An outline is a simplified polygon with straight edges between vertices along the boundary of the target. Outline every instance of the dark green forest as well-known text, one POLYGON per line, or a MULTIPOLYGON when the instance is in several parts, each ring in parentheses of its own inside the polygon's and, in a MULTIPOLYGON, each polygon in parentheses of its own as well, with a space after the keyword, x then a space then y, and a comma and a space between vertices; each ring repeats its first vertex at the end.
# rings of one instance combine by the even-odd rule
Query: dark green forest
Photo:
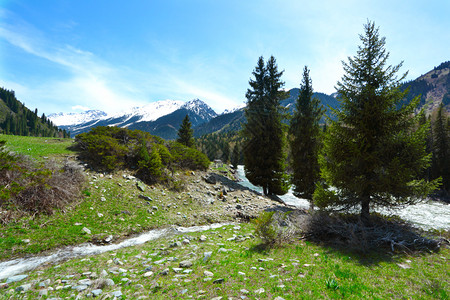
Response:
POLYGON ((37 109, 33 112, 17 99, 14 92, 0 87, 0 133, 7 134, 25 136, 33 136, 66 138, 70 138, 70 134, 64 130, 59 129, 43 114, 39 118, 37 109))

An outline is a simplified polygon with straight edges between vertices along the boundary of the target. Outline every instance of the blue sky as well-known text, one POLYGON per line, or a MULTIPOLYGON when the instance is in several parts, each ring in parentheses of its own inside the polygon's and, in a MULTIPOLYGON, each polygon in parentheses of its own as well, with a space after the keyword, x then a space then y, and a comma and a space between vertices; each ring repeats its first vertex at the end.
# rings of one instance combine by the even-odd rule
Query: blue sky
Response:
POLYGON ((389 64, 404 62, 401 72, 409 71, 408 79, 414 79, 450 58, 450 0, 416 1, 384 0, 372 1, 350 0, 334 1, 198 0, 69 1, 65 0, 0 0, 0 86, 15 90, 17 98, 31 109, 38 108, 40 113, 67 112, 78 112, 84 109, 99 109, 110 113, 164 99, 182 100, 201 99, 218 112, 244 103, 249 79, 259 56, 269 57, 274 54, 280 69, 285 70, 283 77, 287 89, 300 86, 302 68, 309 66, 314 90, 329 94, 335 91, 334 87, 343 74, 341 61, 355 55, 364 24, 369 18, 380 27, 380 34, 386 37, 386 48, 391 54, 389 64))

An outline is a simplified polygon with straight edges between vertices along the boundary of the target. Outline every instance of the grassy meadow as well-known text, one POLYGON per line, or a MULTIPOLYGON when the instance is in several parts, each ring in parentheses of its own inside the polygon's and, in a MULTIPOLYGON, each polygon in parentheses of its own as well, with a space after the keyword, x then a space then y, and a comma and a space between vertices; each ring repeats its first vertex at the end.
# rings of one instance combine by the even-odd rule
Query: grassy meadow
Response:
MULTIPOLYGON (((161 185, 145 186, 144 192, 138 188, 135 180, 126 173, 99 174, 86 169, 86 183, 81 197, 65 208, 50 215, 26 215, 6 224, 0 224, 0 261, 39 254, 66 246, 89 242, 95 243, 113 235, 113 243, 150 229, 167 227, 172 225, 187 226, 223 222, 235 222, 235 224, 203 232, 181 234, 151 241, 141 245, 66 261, 56 265, 48 264, 28 273, 28 278, 18 282, 0 285, 0 299, 32 299, 92 297, 95 290, 100 290, 99 299, 112 298, 120 292, 122 299, 361 299, 450 299, 450 250, 444 243, 439 252, 403 253, 391 253, 385 250, 363 255, 350 252, 339 248, 327 247, 309 242, 301 236, 294 237, 291 242, 275 248, 264 248, 255 233, 255 223, 239 223, 230 212, 229 205, 245 204, 244 200, 257 197, 244 190, 237 191, 226 202, 218 201, 215 186, 206 184, 201 178, 207 173, 181 172, 175 175, 186 185, 182 191, 171 191, 161 185), (85 289, 78 288, 82 279, 90 279, 85 289), (216 198, 215 204, 205 204, 205 198, 216 198), (189 261, 188 266, 179 266, 182 261, 189 261), (90 234, 83 232, 84 226, 90 230, 90 234), (21 289, 28 284, 26 291, 21 289)), ((76 156, 68 147, 72 144, 72 140, 7 136, 1 135, 0 140, 6 140, 8 149, 40 159, 76 156)))

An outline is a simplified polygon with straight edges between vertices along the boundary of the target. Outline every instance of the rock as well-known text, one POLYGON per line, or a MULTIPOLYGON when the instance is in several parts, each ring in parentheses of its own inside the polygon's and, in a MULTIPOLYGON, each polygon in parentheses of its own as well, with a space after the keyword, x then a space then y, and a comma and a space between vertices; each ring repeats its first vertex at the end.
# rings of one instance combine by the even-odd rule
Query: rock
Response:
POLYGON ((238 275, 245 276, 245 273, 239 271, 238 274, 238 275))
POLYGON ((175 273, 179 273, 183 271, 183 269, 181 268, 172 268, 172 269, 175 273))
POLYGON ((117 291, 115 291, 111 292, 111 296, 115 297, 116 298, 122 298, 122 294, 123 295, 121 291, 119 290, 117 291))
POLYGON ((23 291, 25 292, 31 289, 31 284, 23 284, 25 285, 18 286, 15 290, 15 292, 19 292, 23 291))
POLYGON ((243 294, 249 294, 249 291, 245 289, 241 289, 240 292, 243 294))
POLYGON ((102 289, 94 289, 96 290, 92 290, 92 292, 91 292, 93 297, 97 297, 101 295, 102 293, 102 289))
POLYGON ((89 286, 92 285, 92 281, 89 279, 81 279, 83 280, 79 280, 78 283, 80 285, 85 285, 89 286))
POLYGON ((137 188, 141 191, 144 192, 146 189, 145 184, 143 182, 139 181, 137 181, 136 184, 137 188))
POLYGON ((97 213, 97 216, 100 218, 104 216, 102 213, 97 213))
POLYGON ((17 282, 22 280, 28 277, 28 275, 22 274, 20 275, 18 275, 12 276, 8 278, 7 278, 6 282, 7 284, 10 283, 17 282))
POLYGON ((48 289, 41 289, 39 292, 38 296, 41 297, 47 296, 48 294, 48 289))
POLYGON ((6 283, 0 283, 0 289, 5 289, 9 287, 9 284, 5 282, 6 283))
POLYGON ((72 289, 77 290, 79 292, 86 290, 88 287, 87 285, 79 285, 72 287, 72 289))
POLYGON ((163 270, 160 272, 160 275, 168 275, 170 270, 168 269, 170 268, 167 268, 163 270))
POLYGON ((225 279, 224 278, 220 278, 215 280, 214 279, 213 284, 220 284, 224 283, 225 279))
POLYGON ((146 201, 153 201, 153 199, 151 197, 143 195, 139 195, 139 199, 140 198, 146 201))
POLYGON ((205 242, 207 239, 208 238, 204 235, 202 235, 199 237, 199 241, 201 242, 205 242))
POLYGON ((83 227, 82 231, 85 235, 86 234, 90 235, 91 234, 91 230, 85 227, 83 227))
POLYGON ((100 199, 103 203, 104 202, 106 201, 106 198, 102 196, 100 199))
POLYGON ((204 275, 207 277, 213 277, 214 275, 212 272, 208 271, 204 271, 204 275))
POLYGON ((151 271, 147 271, 149 272, 145 272, 143 275, 143 277, 149 277, 153 275, 154 273, 151 271))
POLYGON ((210 300, 220 300, 224 298, 220 296, 216 297, 215 297, 210 300))
POLYGON ((212 252, 204 252, 203 262, 204 260, 204 262, 208 261, 211 257, 212 256, 212 252))
POLYGON ((189 260, 184 260, 186 261, 181 261, 179 264, 180 268, 188 268, 192 266, 193 264, 193 262, 189 260))
POLYGON ((285 299, 279 296, 278 295, 275 299, 274 297, 274 300, 285 300, 285 299))
POLYGON ((113 280, 109 278, 107 278, 104 282, 105 286, 114 286, 115 284, 113 280))
POLYGON ((212 184, 216 184, 216 182, 217 182, 215 177, 214 174, 208 174, 204 179, 206 183, 212 184))
POLYGON ((409 269, 412 267, 410 265, 401 263, 397 263, 398 266, 403 269, 409 269))
POLYGON ((255 290, 255 294, 261 294, 265 292, 265 289, 264 288, 260 288, 260 289, 255 290))
POLYGON ((101 277, 105 277, 109 275, 108 274, 106 270, 102 270, 102 272, 100 274, 101 277))
POLYGON ((109 243, 111 243, 113 239, 113 236, 112 235, 108 235, 104 240, 104 242, 109 243))

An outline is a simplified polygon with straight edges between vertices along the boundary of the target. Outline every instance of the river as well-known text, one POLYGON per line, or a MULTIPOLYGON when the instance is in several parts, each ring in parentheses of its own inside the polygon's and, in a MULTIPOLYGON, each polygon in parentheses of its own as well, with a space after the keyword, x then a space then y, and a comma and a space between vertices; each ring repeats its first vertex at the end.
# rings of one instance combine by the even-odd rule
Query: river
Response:
MULTIPOLYGON (((427 230, 431 229, 444 230, 450 230, 450 205, 448 204, 430 200, 426 200, 425 202, 403 208, 387 210, 388 209, 378 209, 377 211, 387 216, 396 215, 418 227, 427 230)), ((278 196, 287 204, 300 208, 309 209, 309 202, 304 199, 298 198, 294 196, 291 189, 286 195, 278 196)), ((240 184, 262 194, 262 188, 252 185, 245 176, 244 170, 244 166, 240 165, 237 170, 240 180, 240 184)))

